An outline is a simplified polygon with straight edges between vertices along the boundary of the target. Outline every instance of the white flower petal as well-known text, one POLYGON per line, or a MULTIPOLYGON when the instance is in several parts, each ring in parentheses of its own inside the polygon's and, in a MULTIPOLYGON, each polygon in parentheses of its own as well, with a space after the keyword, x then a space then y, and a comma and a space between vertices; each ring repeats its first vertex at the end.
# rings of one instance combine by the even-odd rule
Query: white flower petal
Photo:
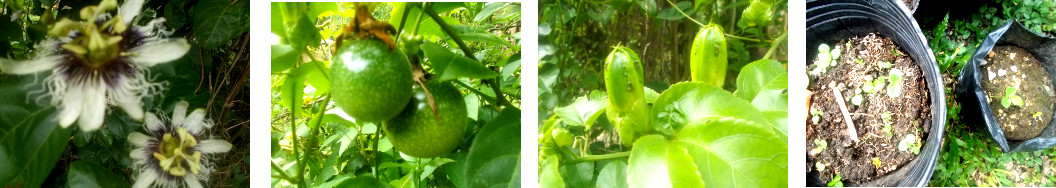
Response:
POLYGON ((102 125, 107 105, 105 96, 106 92, 106 85, 101 80, 97 81, 89 80, 83 85, 81 85, 82 91, 80 92, 67 93, 67 95, 73 95, 82 94, 84 98, 81 104, 82 106, 79 118, 79 125, 83 132, 91 132, 99 129, 102 125))
POLYGON ((174 125, 182 125, 183 122, 186 116, 186 111, 189 105, 189 103, 185 101, 180 101, 175 105, 172 117, 171 122, 174 125))
POLYGON ((119 12, 124 20, 125 24, 129 24, 133 19, 136 16, 140 13, 143 5, 143 0, 126 0, 118 9, 119 12))
POLYGON ((141 171, 140 175, 136 178, 134 185, 131 187, 136 188, 146 188, 150 186, 155 180, 159 178, 157 174, 153 170, 148 168, 141 171))
POLYGON ((83 95, 81 95, 81 86, 76 85, 72 85, 65 89, 67 90, 63 96, 63 98, 59 104, 61 111, 58 118, 59 125, 64 128, 68 127, 70 125, 75 122, 80 114, 82 106, 84 102, 83 95))
POLYGON ((149 140, 150 141, 155 139, 154 138, 138 132, 134 132, 130 134, 129 134, 128 138, 127 138, 129 142, 138 147, 143 147, 147 145, 149 140))
POLYGON ((113 99, 117 106, 121 107, 131 118, 137 121, 142 121, 144 117, 144 111, 142 107, 141 98, 134 94, 133 87, 127 84, 132 81, 124 80, 121 86, 113 87, 117 88, 109 91, 113 99))
POLYGON ((186 118, 181 126, 186 127, 187 131, 193 134, 200 134, 203 130, 203 126, 205 115, 205 110, 200 108, 195 110, 190 114, 186 118))
POLYGON ((145 119, 144 124, 145 125, 147 130, 154 131, 160 130, 165 128, 163 123, 157 116, 152 113, 147 112, 146 115, 145 119))
POLYGON ((233 147, 232 144, 224 140, 211 139, 209 140, 205 140, 201 141, 197 147, 197 150, 202 152, 206 154, 215 153, 221 153, 228 152, 233 147))
POLYGON ((137 163, 141 162, 146 163, 146 160, 151 158, 152 157, 152 153, 146 150, 148 149, 144 148, 139 148, 132 150, 130 153, 130 158, 134 159, 137 163))
POLYGON ((195 176, 196 175, 189 174, 184 176, 184 180, 189 188, 202 188, 202 186, 199 181, 195 176))
POLYGON ((159 63, 166 63, 177 59, 185 55, 187 51, 189 51, 190 47, 186 40, 181 38, 174 39, 163 41, 147 43, 141 46, 131 49, 131 51, 137 54, 130 57, 134 63, 141 66, 150 67, 159 63))
POLYGON ((46 56, 41 56, 32 59, 19 61, 13 60, 4 59, 0 58, 0 72, 11 74, 30 74, 52 69, 63 61, 64 56, 60 55, 50 55, 46 56))

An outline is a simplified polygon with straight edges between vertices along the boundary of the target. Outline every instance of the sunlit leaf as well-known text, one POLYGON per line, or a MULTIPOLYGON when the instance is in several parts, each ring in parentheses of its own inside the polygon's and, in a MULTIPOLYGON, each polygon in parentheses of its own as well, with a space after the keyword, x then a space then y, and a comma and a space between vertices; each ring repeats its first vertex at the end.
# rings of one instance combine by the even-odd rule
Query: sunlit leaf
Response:
POLYGON ((466 78, 485 79, 494 77, 498 75, 497 73, 487 68, 482 64, 466 57, 454 53, 445 48, 433 43, 423 43, 421 48, 433 66, 437 71, 439 81, 444 81, 459 78, 466 78))
POLYGON ((491 17, 492 14, 499 10, 506 5, 508 4, 504 2, 492 2, 494 3, 489 3, 486 5, 484 7, 480 12, 478 12, 473 20, 473 22, 478 22, 482 21, 486 18, 491 17))
POLYGON ((499 116, 487 124, 478 132, 473 141, 469 150, 469 154, 466 159, 466 176, 467 183, 464 187, 497 187, 518 186, 520 182, 520 147, 512 147, 520 145, 520 111, 517 109, 505 109, 499 116))

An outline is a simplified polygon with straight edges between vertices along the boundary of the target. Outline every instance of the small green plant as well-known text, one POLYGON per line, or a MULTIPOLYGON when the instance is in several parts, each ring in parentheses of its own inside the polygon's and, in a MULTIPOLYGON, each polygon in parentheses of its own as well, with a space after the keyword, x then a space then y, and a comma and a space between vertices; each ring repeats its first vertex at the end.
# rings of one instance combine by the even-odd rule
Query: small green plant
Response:
POLYGON ((1025 105, 1021 96, 1017 95, 1017 88, 1013 87, 1007 87, 1006 90, 1006 95, 1001 99, 1001 103, 1003 107, 1007 108, 1014 105, 1015 106, 1020 106, 1025 105))
POLYGON ((810 153, 812 156, 820 153, 827 149, 827 141, 823 139, 815 139, 814 142, 816 146, 815 148, 810 151, 810 153))
POLYGON ((819 50, 818 59, 815 63, 815 68, 811 72, 812 75, 819 75, 825 73, 829 67, 833 67, 837 65, 838 59, 842 53, 840 48, 831 49, 827 44, 821 44, 818 49, 819 50))
POLYGON ((822 110, 814 108, 811 108, 811 113, 812 119, 811 119, 814 124, 818 124, 820 119, 820 116, 824 114, 824 113, 822 110))
POLYGON ((884 77, 880 77, 871 81, 867 81, 862 87, 862 90, 867 93, 872 94, 881 91, 885 86, 885 79, 884 77))
POLYGON ((892 98, 896 98, 900 96, 902 91, 902 81, 904 80, 902 71, 899 69, 892 69, 889 73, 890 85, 888 88, 887 92, 888 96, 892 98))
POLYGON ((830 187, 843 187, 843 183, 839 174, 836 174, 832 180, 827 184, 830 187))
POLYGON ((887 61, 878 61, 877 64, 878 67, 882 69, 888 69, 892 67, 892 63, 887 61))
POLYGON ((882 129, 882 130, 888 138, 893 136, 892 130, 892 126, 893 122, 891 122, 891 115, 889 112, 885 111, 881 116, 882 120, 883 120, 884 126, 882 129))
POLYGON ((896 56, 900 55, 899 54, 897 50, 897 47, 895 47, 893 46, 891 50, 894 55, 896 56))
POLYGON ((816 161, 815 166, 818 171, 824 171, 826 167, 825 163, 817 162, 816 161))
POLYGON ((1040 120, 1042 115, 1044 115, 1040 112, 1037 112, 1035 113, 1031 116, 1035 119, 1039 119, 1040 120))
POLYGON ((918 141, 916 136, 912 134, 907 134, 906 137, 899 142, 898 148, 900 151, 909 152, 914 154, 918 154, 920 150, 920 145, 918 141))
POLYGON ((855 88, 855 95, 850 99, 853 105, 860 106, 863 100, 863 98, 862 93, 863 93, 862 89, 858 88, 855 88))

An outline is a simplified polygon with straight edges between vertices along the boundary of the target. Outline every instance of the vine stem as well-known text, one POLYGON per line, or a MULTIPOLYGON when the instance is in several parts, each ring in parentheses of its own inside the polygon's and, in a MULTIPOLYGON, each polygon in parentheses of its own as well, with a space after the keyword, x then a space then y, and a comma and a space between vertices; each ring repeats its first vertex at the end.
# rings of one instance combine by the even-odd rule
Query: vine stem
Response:
MULTIPOLYGON (((702 27, 706 26, 705 25, 698 21, 692 18, 682 10, 670 0, 667 0, 668 3, 680 13, 689 20, 693 22, 702 27)), ((734 35, 726 34, 724 34, 725 36, 736 39, 749 41, 756 42, 762 42, 761 40, 748 38, 734 35)))
MULTIPOLYGON (((297 117, 295 109, 291 109, 290 131, 291 131, 293 146, 294 156, 300 157, 298 137, 296 129, 296 123, 297 117)), ((307 187, 303 180, 303 167, 304 169, 303 163, 298 162, 298 170, 296 173, 296 182, 299 187, 307 187)), ((291 100, 291 108, 300 108, 300 104, 294 104, 291 100)), ((285 91, 288 92, 301 92, 299 91, 285 91)), ((290 182, 293 183, 295 182, 290 182)))
POLYGON ((726 36, 730 38, 732 38, 736 39, 749 41, 756 42, 762 42, 761 40, 757 39, 748 38, 734 35, 728 34, 723 34, 726 36))
MULTIPOLYGON (((486 100, 490 104, 498 104, 497 99, 486 95, 482 92, 470 86, 469 85, 458 80, 453 80, 451 81, 457 84, 455 85, 458 85, 468 90, 486 100)), ((511 105, 513 104, 505 103, 504 103, 500 105, 502 105, 506 106, 508 108, 517 108, 511 105)), ((499 110, 496 105, 493 105, 494 108, 495 106, 495 110, 499 110)))
MULTIPOLYGON (((483 64, 480 60, 473 56, 473 53, 457 33, 454 32, 448 24, 439 17, 435 10, 433 10, 431 6, 427 7, 423 6, 423 10, 430 18, 434 20, 443 31, 448 34, 464 54, 467 57, 475 61, 477 61, 483 64)), ((494 78, 484 80, 484 82, 490 86, 493 90, 496 95, 497 102, 493 105, 500 106, 504 106, 509 103, 505 98, 504 94, 500 91, 500 87, 499 80, 494 78)))
POLYGON ((785 32, 772 42, 770 48, 764 56, 763 59, 770 59, 770 58, 776 51, 776 49, 780 46, 784 46, 782 45, 778 45, 782 42, 787 39, 787 32, 785 32))
POLYGON ((278 171, 279 178, 285 180, 289 182, 293 182, 295 181, 294 178, 290 177, 290 175, 283 170, 283 169, 273 162, 271 164, 272 168, 274 171, 278 171))
MULTIPOLYGON (((319 127, 321 124, 321 119, 323 115, 326 111, 326 107, 330 105, 329 104, 331 99, 331 95, 327 94, 326 95, 323 101, 323 106, 313 117, 314 125, 311 129, 311 133, 312 137, 308 144, 313 144, 317 143, 315 135, 317 135, 319 127)), ((301 178, 300 184, 306 187, 306 183, 303 179, 303 174, 306 168, 307 164, 308 157, 302 157, 298 164, 299 168, 298 173, 299 178, 301 178)), ((310 147, 305 150, 309 150, 305 154, 306 156, 315 152, 310 150, 315 147, 310 147)), ((292 129, 295 135, 296 128, 292 129)))
POLYGON ((698 21, 692 18, 688 15, 670 0, 667 0, 668 3, 680 13, 688 19, 697 24, 701 26, 701 27, 705 26, 705 25, 698 21))

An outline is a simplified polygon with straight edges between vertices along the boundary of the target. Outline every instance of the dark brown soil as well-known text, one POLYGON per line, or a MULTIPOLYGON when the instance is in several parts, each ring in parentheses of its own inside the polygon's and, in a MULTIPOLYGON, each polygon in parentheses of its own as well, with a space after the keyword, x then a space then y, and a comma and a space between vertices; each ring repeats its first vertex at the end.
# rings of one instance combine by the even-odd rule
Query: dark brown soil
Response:
MULTIPOLYGON (((852 185, 865 183, 891 172, 913 159, 917 154, 898 150, 899 142, 911 133, 917 138, 915 143, 922 147, 929 131, 932 114, 928 87, 919 66, 889 39, 872 34, 862 37, 857 37, 834 44, 832 48, 841 48, 843 52, 838 60, 838 64, 819 76, 811 75, 808 90, 813 93, 808 104, 811 109, 824 111, 817 124, 807 119, 807 172, 819 171, 821 181, 828 182, 838 173, 844 182, 852 185), (857 93, 855 88, 859 88, 866 82, 878 77, 887 77, 893 68, 903 71, 902 92, 898 97, 892 98, 887 95, 888 86, 872 94, 861 92, 864 99, 858 106, 850 101, 857 93), (855 127, 858 143, 850 139, 844 117, 832 91, 833 87, 839 90, 855 127), (891 137, 883 130, 885 123, 881 116, 886 112, 890 114, 891 137), (810 151, 818 147, 814 140, 826 140, 827 148, 813 155, 810 151), (878 62, 888 62, 893 64, 888 68, 880 68, 878 62), (824 165, 824 171, 818 169, 818 163, 824 165)), ((808 66, 808 71, 818 65, 808 66)))
POLYGON ((990 108, 1004 132, 1005 137, 1010 140, 1026 140, 1036 137, 1050 122, 1053 115, 1054 94, 1052 81, 1042 64, 1023 48, 1012 46, 997 46, 992 49, 987 60, 981 64, 983 80, 981 85, 988 96, 990 108), (1011 105, 1007 109, 1003 106, 1001 100, 1006 96, 1006 87, 1017 88, 1016 94, 1023 98, 1024 106, 1011 105))

